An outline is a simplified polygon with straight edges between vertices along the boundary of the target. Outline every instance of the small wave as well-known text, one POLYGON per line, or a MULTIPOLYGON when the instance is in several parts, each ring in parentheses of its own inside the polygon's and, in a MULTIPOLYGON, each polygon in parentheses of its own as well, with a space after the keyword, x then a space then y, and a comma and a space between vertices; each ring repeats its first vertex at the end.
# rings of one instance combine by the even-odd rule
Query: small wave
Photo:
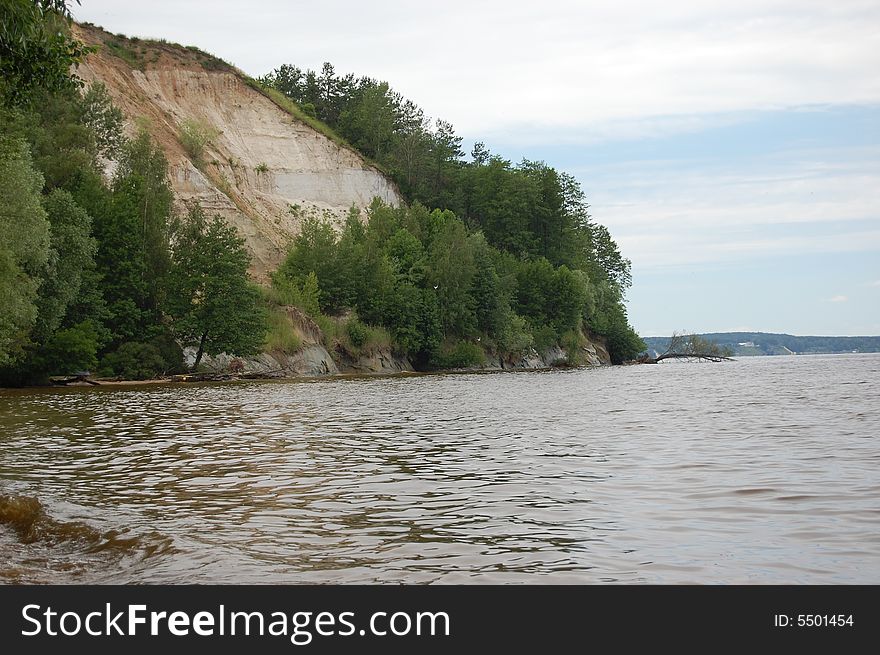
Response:
MULTIPOLYGON (((120 566, 125 562, 142 562, 156 556, 174 552, 171 539, 155 532, 140 535, 132 534, 125 530, 102 530, 81 521, 61 521, 50 516, 41 502, 35 497, 19 495, 0 495, 0 526, 6 526, 22 549, 18 556, 2 557, 4 567, 20 568, 20 566, 42 568, 63 560, 65 570, 87 571, 113 564, 120 566)), ((29 579, 24 571, 16 571, 25 574, 23 579, 29 579)))

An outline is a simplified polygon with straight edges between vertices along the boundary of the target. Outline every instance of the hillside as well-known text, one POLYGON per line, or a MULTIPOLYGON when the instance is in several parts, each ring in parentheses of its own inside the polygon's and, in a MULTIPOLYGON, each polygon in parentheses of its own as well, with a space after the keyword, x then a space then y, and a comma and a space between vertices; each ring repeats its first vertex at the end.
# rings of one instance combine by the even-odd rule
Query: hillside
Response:
POLYGON ((240 232, 252 257, 252 276, 262 280, 281 262, 291 236, 297 233, 303 217, 312 213, 339 222, 352 206, 364 207, 376 196, 393 205, 400 202, 399 192, 384 174, 327 130, 323 133, 284 107, 282 99, 272 100, 239 70, 194 48, 113 35, 90 25, 75 25, 73 34, 96 49, 76 71, 88 83, 103 81, 116 104, 125 112, 129 134, 143 123, 163 149, 169 162, 172 184, 177 204, 195 200, 210 213, 218 213, 240 232), (196 125, 216 134, 197 158, 181 143, 181 133, 187 125, 196 125))
MULTIPOLYGON (((880 352, 880 336, 841 337, 827 336, 799 336, 784 334, 753 332, 732 332, 728 333, 709 333, 698 335, 725 347, 730 347, 736 356, 837 353, 868 352, 880 352)), ((666 348, 670 337, 642 337, 648 347, 662 353, 666 348)))

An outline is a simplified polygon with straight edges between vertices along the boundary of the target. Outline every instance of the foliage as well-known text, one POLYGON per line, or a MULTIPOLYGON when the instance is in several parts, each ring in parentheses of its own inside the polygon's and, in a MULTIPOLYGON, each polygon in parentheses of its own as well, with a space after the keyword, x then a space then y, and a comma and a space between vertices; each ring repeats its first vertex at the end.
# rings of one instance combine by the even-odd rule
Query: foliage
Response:
POLYGON ((180 125, 179 136, 180 142, 185 151, 192 159, 197 164, 201 164, 206 147, 212 144, 215 139, 221 134, 221 131, 202 121, 187 119, 180 125))
POLYGON ((543 353, 557 343, 558 335, 551 325, 541 325, 537 327, 532 330, 533 342, 534 347, 539 353, 543 353))
POLYGON ((366 344, 369 339, 370 335, 369 327, 362 323, 355 316, 346 323, 346 334, 351 345, 355 348, 360 349, 366 344))
MULTIPOLYGON (((435 294, 443 336, 472 336, 479 333, 520 348, 531 336, 509 325, 524 317, 536 331, 549 324, 557 337, 571 330, 587 329, 612 339, 613 356, 620 361, 639 340, 628 326, 623 298, 631 282, 631 263, 623 256, 606 228, 592 221, 584 194, 576 179, 541 162, 525 160, 516 165, 492 153, 481 143, 477 143, 466 161, 459 138, 449 123, 429 120, 418 106, 403 97, 383 81, 340 74, 327 62, 318 72, 284 64, 259 80, 262 86, 287 96, 290 110, 313 115, 390 173, 412 206, 401 210, 371 208, 370 223, 377 222, 371 238, 359 241, 343 231, 339 249, 362 257, 363 266, 349 266, 349 280, 324 279, 347 266, 325 258, 323 274, 314 263, 321 284, 323 312, 354 306, 367 321, 388 323, 386 299, 402 292, 394 288, 403 281, 435 294), (405 227, 409 233, 391 237, 399 227, 405 227)), ((329 232, 324 233, 323 252, 331 248, 329 232)), ((306 263, 293 273, 300 275, 310 266, 306 263)), ((296 255, 301 264, 308 258, 302 251, 296 255)), ((544 329, 540 341, 549 341, 549 331, 544 329)))
POLYGON ((465 341, 458 341, 453 344, 445 347, 434 353, 430 364, 435 368, 444 369, 466 368, 480 366, 485 364, 485 354, 478 344, 465 341))
POLYGON ((703 358, 719 358, 728 357, 732 354, 727 347, 723 347, 715 342, 695 334, 689 334, 674 332, 670 338, 667 348, 664 354, 669 354, 688 357, 703 358))
POLYGON ((79 197, 93 217, 95 236, 98 242, 96 263, 103 280, 103 292, 109 313, 108 326, 117 345, 125 341, 145 341, 155 335, 157 326, 161 324, 165 282, 170 266, 169 229, 173 198, 167 176, 167 163, 160 149, 153 144, 148 134, 143 130, 131 141, 125 144, 110 191, 103 189, 99 184, 80 188, 79 197))
POLYGON ((583 334, 579 331, 573 330, 568 330, 559 338, 559 343, 562 348, 567 354, 567 364, 570 366, 577 366, 581 364, 582 360, 582 351, 585 341, 583 334))
POLYGON ((167 312, 173 319, 172 327, 177 337, 184 343, 199 344, 194 367, 199 365, 203 353, 214 355, 224 352, 245 355, 258 352, 263 345, 266 328, 265 310, 260 303, 260 293, 248 281, 247 273, 249 258, 244 248, 244 240, 218 216, 209 219, 198 206, 193 205, 189 210, 187 217, 175 226, 172 265, 168 280, 167 312))
POLYGON ((272 278, 272 285, 267 292, 273 302, 279 305, 295 306, 310 316, 314 316, 320 313, 319 295, 320 291, 317 275, 311 270, 304 278, 293 278, 277 272, 272 278))
POLYGON ((37 321, 30 337, 39 342, 46 341, 60 326, 69 308, 79 296, 84 277, 94 266, 96 243, 91 234, 91 218, 74 200, 70 193, 56 188, 43 201, 50 225, 50 246, 48 259, 40 275, 37 321))
POLYGON ((46 90, 57 91, 75 88, 80 81, 70 74, 70 69, 81 60, 87 51, 84 45, 70 36, 67 27, 70 17, 67 1, 62 0, 4 0, 0 5, 0 104, 19 106, 30 104, 34 91, 46 90))
POLYGON ((116 159, 120 154, 125 142, 122 130, 124 116, 121 110, 113 104, 105 85, 101 82, 95 82, 89 88, 82 99, 83 111, 83 125, 89 129, 94 137, 95 149, 98 154, 109 159, 116 159))
POLYGON ((268 309, 267 322, 267 331, 265 345, 266 350, 273 352, 281 352, 287 354, 293 354, 301 348, 302 342, 295 330, 292 322, 283 307, 273 306, 268 309))
POLYGON ((27 146, 23 141, 0 136, 0 308, 0 366, 12 363, 19 358, 28 342, 28 335, 37 317, 37 293, 40 282, 39 275, 49 260, 49 221, 39 198, 44 179, 33 167, 27 146))
POLYGON ((106 377, 116 377, 133 380, 153 379, 166 373, 166 363, 159 348, 154 343, 134 342, 126 342, 113 352, 106 355, 101 362, 99 370, 100 375, 106 377))

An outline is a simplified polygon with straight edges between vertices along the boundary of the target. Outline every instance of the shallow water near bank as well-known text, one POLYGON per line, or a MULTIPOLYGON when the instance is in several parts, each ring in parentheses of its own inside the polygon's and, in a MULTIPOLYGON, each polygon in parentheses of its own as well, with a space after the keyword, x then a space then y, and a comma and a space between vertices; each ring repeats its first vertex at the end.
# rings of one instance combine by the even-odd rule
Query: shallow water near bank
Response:
POLYGON ((880 583, 880 355, 849 355, 746 358, 721 364, 682 363, 583 370, 246 383, 101 389, 37 389, 0 392, 0 582, 69 583, 594 583, 880 583))

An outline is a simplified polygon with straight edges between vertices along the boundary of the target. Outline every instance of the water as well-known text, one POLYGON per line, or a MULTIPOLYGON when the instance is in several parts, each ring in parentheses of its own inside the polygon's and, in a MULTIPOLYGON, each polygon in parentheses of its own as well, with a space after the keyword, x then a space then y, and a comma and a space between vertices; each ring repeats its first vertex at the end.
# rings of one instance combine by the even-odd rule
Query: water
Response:
POLYGON ((679 363, 587 370, 127 388, 0 391, 0 582, 143 583, 533 583, 880 583, 880 354, 754 358, 719 364, 679 363))

